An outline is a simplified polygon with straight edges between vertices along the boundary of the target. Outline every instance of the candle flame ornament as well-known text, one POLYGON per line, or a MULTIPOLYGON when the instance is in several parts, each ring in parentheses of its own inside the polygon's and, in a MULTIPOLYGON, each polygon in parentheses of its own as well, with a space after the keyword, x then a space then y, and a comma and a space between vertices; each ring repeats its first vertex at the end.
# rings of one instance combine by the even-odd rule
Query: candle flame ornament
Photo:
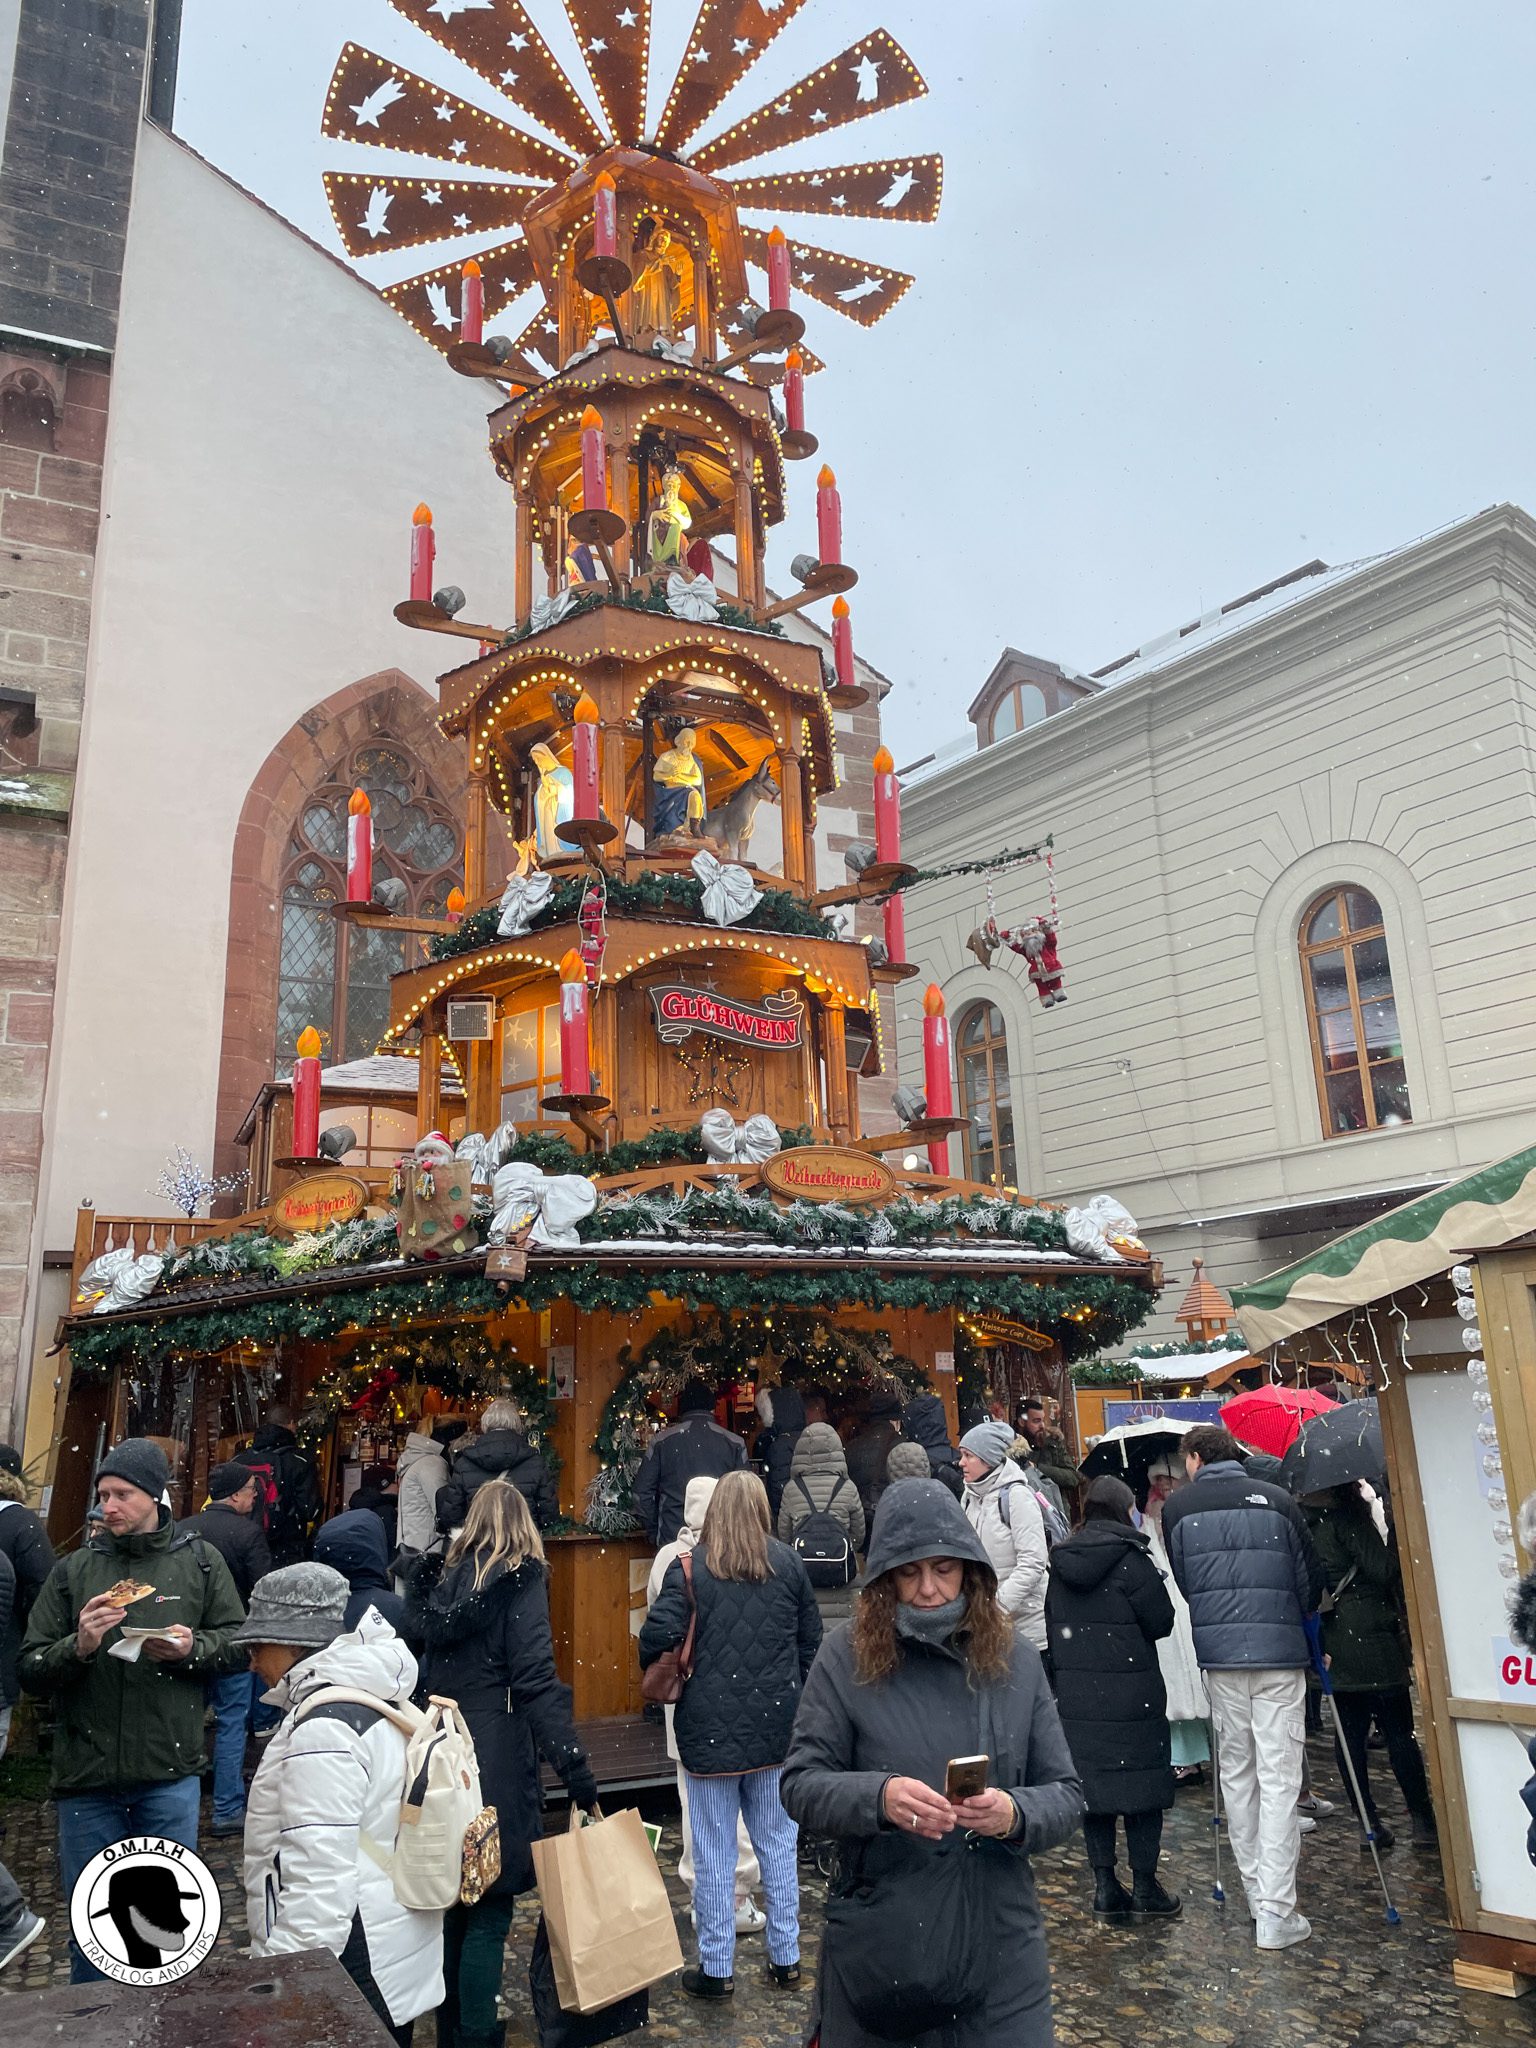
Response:
POLYGON ((775 226, 767 236, 768 266, 769 311, 788 310, 790 301, 791 279, 790 248, 782 229, 775 226))
POLYGON ((483 343, 484 313, 484 283, 480 264, 472 258, 463 263, 462 272, 460 342, 478 347, 483 343))
POLYGON ((841 503, 834 471, 827 465, 823 465, 817 476, 817 500, 816 504, 819 560, 824 567, 842 564, 842 520, 841 503))
POLYGON ((599 788, 600 760, 599 715, 597 705, 584 690, 574 708, 572 735, 573 815, 575 820, 595 820, 600 814, 599 788))
POLYGON ((881 864, 901 862, 900 798, 893 757, 888 748, 882 744, 873 756, 874 792, 877 862, 881 864))
MULTIPOLYGON (((953 1116, 951 1037, 943 993, 937 984, 930 984, 924 995, 923 1047, 925 1091, 928 1117, 938 1119, 953 1116)), ((931 1141, 927 1147, 930 1168, 935 1174, 949 1174, 949 1138, 931 1141)))
POLYGON ((450 922, 457 923, 461 920, 467 906, 467 900, 462 890, 455 886, 450 890, 446 899, 446 912, 450 922))
POLYGON ((590 1055, 589 993, 586 964, 577 948, 571 948, 563 956, 560 965, 560 1009, 561 1093, 571 1097, 587 1097, 593 1094, 590 1055))
POLYGON ((423 502, 418 504, 412 516, 412 532, 410 566, 410 597, 412 601, 427 604, 431 603, 435 558, 435 538, 430 507, 423 502))
MULTIPOLYGON (((840 595, 834 599, 832 607, 832 635, 834 664, 839 684, 845 688, 857 687, 854 668, 850 609, 846 599, 840 595)), ((888 857, 877 849, 877 857, 883 860, 888 857)))
POLYGON ((322 1041, 317 1030, 309 1025, 296 1040, 297 1057, 292 1071, 291 1086, 293 1101, 293 1157, 309 1161, 318 1157, 322 1041))
POLYGON ((371 802, 363 789, 355 788, 349 800, 347 830, 346 902, 356 904, 370 904, 373 892, 373 852, 371 802))

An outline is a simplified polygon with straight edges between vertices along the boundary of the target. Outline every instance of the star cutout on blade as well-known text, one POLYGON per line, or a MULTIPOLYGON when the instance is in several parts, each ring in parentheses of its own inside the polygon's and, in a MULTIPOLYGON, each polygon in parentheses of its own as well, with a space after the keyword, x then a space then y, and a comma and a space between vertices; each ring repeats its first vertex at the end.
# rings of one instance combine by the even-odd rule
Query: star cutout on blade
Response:
POLYGON ((706 64, 710 61, 708 51, 700 47, 695 53, 693 61, 697 64, 706 64))
POLYGON ((617 25, 626 29, 634 27, 638 20, 638 16, 632 9, 626 8, 615 16, 617 25))
POLYGON ((733 53, 738 56, 744 56, 752 49, 753 45, 750 39, 741 38, 733 41, 733 53))
POLYGON ((434 110, 436 117, 439 121, 450 122, 453 118, 454 110, 452 104, 445 100, 437 105, 434 110))
POLYGON ((606 52, 608 46, 605 40, 597 37, 588 46, 588 55, 598 55, 606 52))
POLYGON ((847 201, 844 196, 840 194, 836 194, 831 196, 831 203, 835 208, 842 209, 846 207, 847 201))
POLYGON ((468 145, 463 140, 455 139, 450 145, 451 152, 456 157, 462 158, 466 154, 468 145))
POLYGON ((810 114, 809 119, 813 124, 820 125, 827 122, 828 116, 824 110, 816 109, 810 114))
POLYGON ((435 207, 442 203, 442 193, 440 187, 424 187, 421 193, 421 197, 424 204, 435 207))
POLYGON ((516 85, 518 74, 510 70, 500 73, 500 82, 503 87, 509 88, 516 85))
POLYGON ((527 49, 529 39, 525 36, 518 33, 512 33, 508 39, 508 47, 516 51, 521 52, 527 49))
POLYGON ((791 111, 791 102, 787 98, 776 103, 773 111, 782 116, 787 116, 791 111))
POLYGON ((456 229, 467 230, 471 226, 470 217, 466 214, 459 214, 454 217, 453 224, 456 229))

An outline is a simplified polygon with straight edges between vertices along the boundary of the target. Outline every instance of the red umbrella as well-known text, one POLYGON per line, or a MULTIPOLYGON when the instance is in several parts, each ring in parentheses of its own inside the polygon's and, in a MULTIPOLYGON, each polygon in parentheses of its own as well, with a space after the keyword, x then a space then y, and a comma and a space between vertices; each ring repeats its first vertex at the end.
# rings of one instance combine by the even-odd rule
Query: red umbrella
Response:
POLYGON ((1235 1397, 1221 1409, 1220 1424, 1250 1448, 1282 1458, 1300 1433, 1303 1424, 1339 1404, 1309 1388, 1267 1385, 1235 1397))

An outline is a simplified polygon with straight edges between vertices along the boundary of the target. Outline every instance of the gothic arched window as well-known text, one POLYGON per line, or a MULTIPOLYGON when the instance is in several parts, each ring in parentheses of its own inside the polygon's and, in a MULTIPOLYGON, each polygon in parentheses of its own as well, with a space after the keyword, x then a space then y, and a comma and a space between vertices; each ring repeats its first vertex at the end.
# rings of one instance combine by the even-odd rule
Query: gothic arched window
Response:
POLYGON ((967 1121, 963 1136, 966 1175, 973 1180, 1016 1186, 1017 1180, 1009 1069, 1004 1020, 996 1006, 986 1002, 974 1004, 961 1013, 955 1039, 961 1114, 967 1121))
POLYGON ((297 1036, 309 1024, 328 1035, 327 1064, 371 1055, 389 1022, 389 978, 416 958, 407 935, 351 924, 332 915, 330 906, 345 895, 346 823, 352 790, 362 787, 372 804, 374 885, 391 878, 404 885, 403 916, 443 918, 449 891, 462 883, 462 839, 459 827, 405 750, 382 739, 357 746, 307 799, 290 843, 284 867, 275 1067, 280 1078, 291 1070, 297 1036))
POLYGON ((1412 1122, 1401 1035, 1382 913, 1375 896, 1358 887, 1340 886, 1315 899, 1302 918, 1298 937, 1324 1134, 1329 1137, 1412 1122))

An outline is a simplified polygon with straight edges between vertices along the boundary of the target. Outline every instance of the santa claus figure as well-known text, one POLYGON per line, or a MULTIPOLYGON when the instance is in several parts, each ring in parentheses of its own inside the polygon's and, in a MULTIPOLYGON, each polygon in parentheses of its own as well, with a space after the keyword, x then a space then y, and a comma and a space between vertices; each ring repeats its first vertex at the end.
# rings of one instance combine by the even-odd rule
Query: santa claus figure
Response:
POLYGON ((1056 928, 1049 919, 1039 919, 1015 941, 1011 933, 1002 936, 1029 961, 1028 978, 1034 985, 1042 1006, 1051 1007, 1067 1001, 1063 985, 1063 971, 1057 950, 1056 928))
POLYGON ((392 1190, 401 1255, 435 1260, 474 1249, 480 1240, 474 1224, 470 1161, 457 1159, 452 1146, 442 1133, 433 1132, 418 1142, 410 1156, 397 1161, 392 1190))

